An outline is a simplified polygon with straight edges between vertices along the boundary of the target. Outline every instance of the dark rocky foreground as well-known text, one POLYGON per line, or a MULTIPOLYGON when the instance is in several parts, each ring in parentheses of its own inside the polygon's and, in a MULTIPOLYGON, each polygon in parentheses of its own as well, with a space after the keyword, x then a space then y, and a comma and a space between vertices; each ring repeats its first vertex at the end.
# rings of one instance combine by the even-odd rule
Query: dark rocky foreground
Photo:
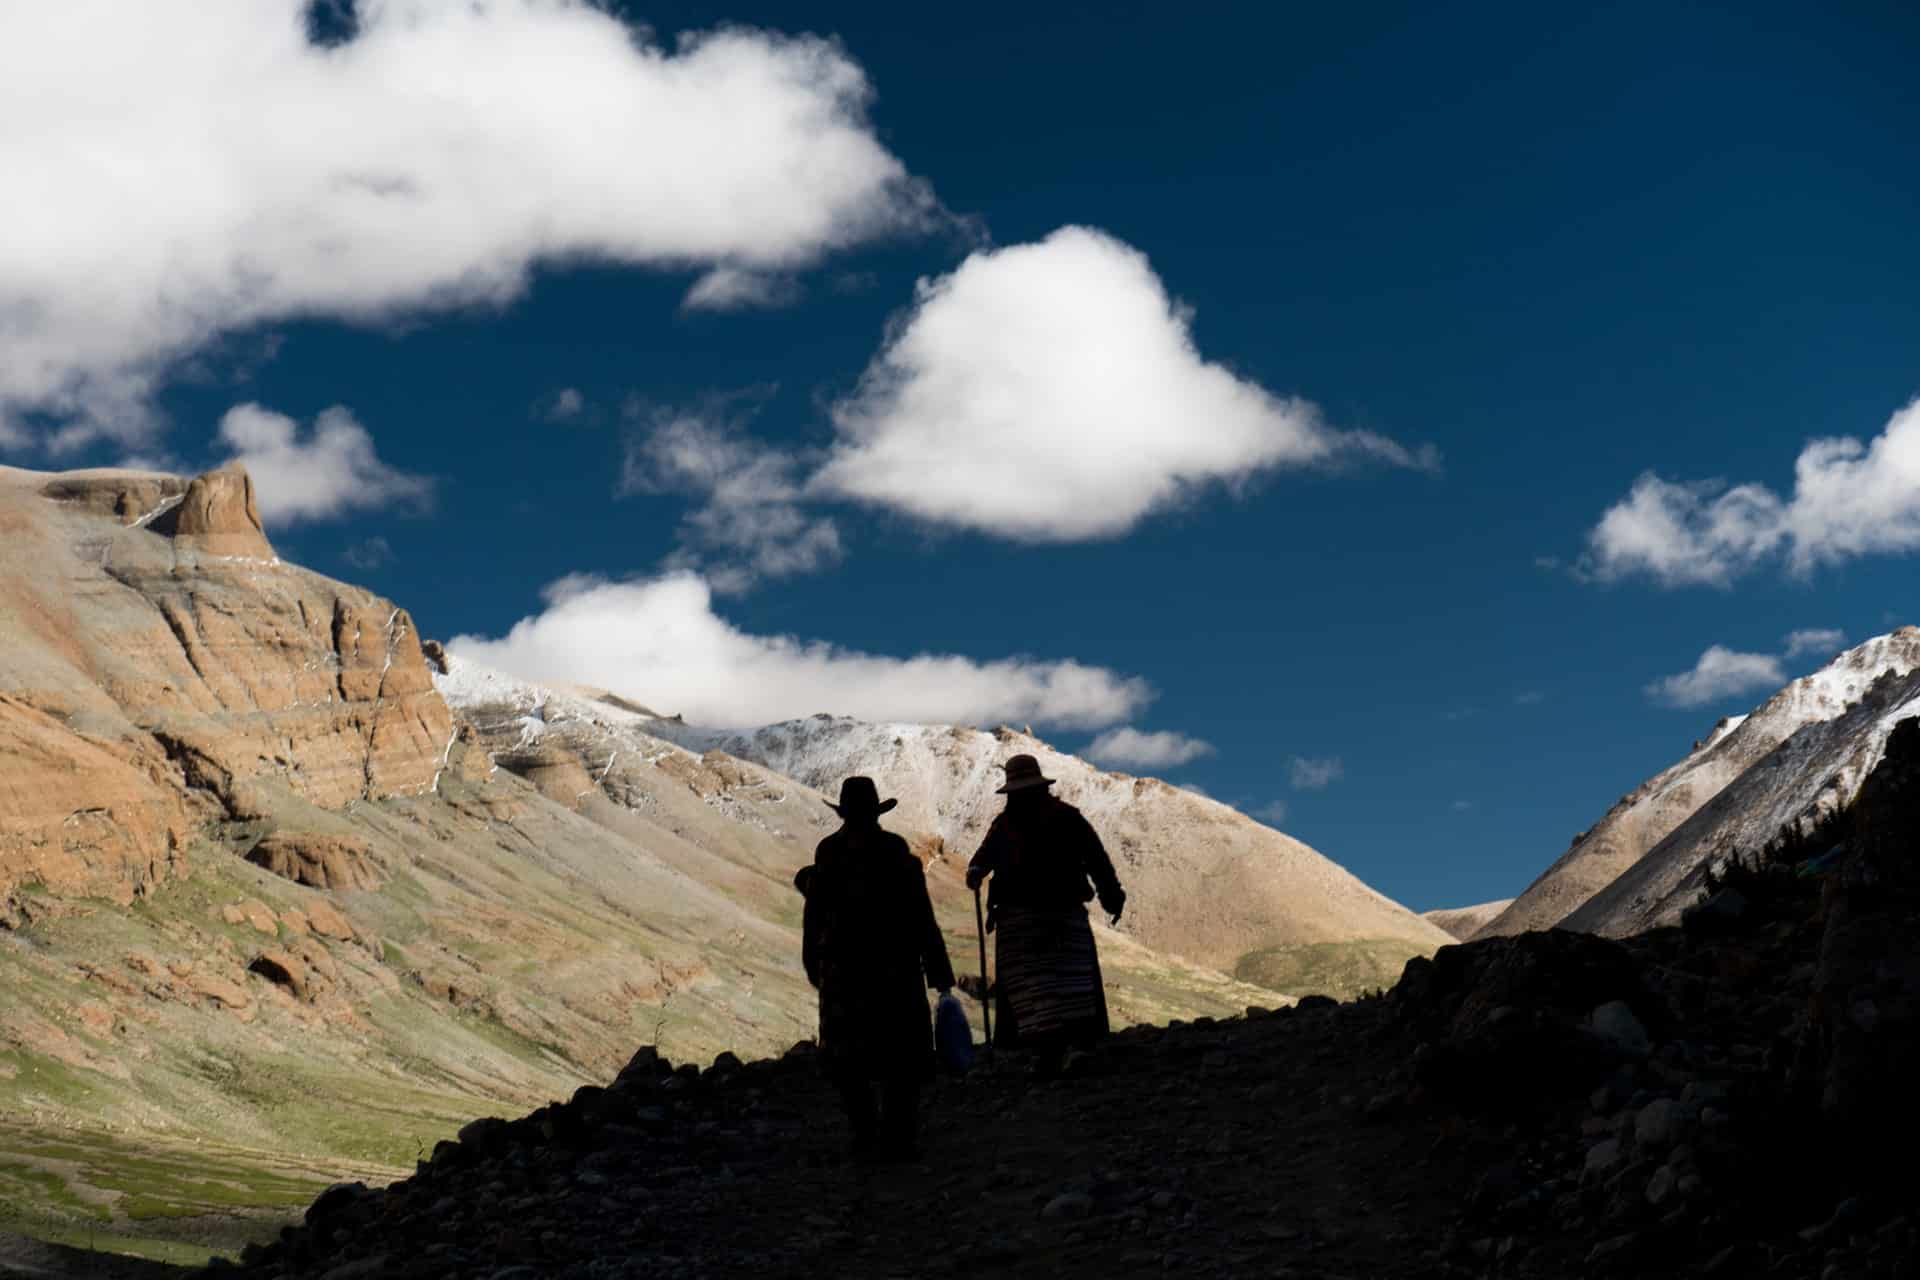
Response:
POLYGON ((1906 723, 1840 832, 1824 832, 1734 885, 1688 923, 1619 943, 1552 931, 1446 948, 1380 997, 1121 1033, 1065 1080, 1039 1081, 1012 1055, 929 1091, 922 1162, 866 1168, 845 1162, 837 1108, 804 1045, 782 1060, 675 1069, 644 1050, 614 1083, 515 1121, 477 1121, 404 1182, 382 1190, 337 1186, 312 1205, 304 1227, 240 1260, 250 1275, 324 1277, 1016 1274, 1261 1274, 1298 1277, 1655 1276, 1920 1277, 1920 1216, 1913 1172, 1920 1008, 1920 722, 1906 723), (1816 861, 1835 838, 1846 852, 1816 861))

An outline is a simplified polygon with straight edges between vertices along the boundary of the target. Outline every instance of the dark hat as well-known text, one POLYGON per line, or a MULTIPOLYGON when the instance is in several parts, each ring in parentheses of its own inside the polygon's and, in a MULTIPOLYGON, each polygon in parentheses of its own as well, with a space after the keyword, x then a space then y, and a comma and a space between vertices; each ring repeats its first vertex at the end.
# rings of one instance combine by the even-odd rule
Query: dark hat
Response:
POLYGON ((896 799, 881 801, 874 781, 870 777, 856 775, 846 778, 842 784, 838 803, 827 801, 828 806, 842 817, 849 819, 877 817, 893 809, 898 804, 896 799))
POLYGON ((1053 785, 1053 780, 1044 776, 1036 758, 1032 755, 1022 754, 1011 757, 1003 766, 1007 776, 1006 784, 997 790, 997 794, 1007 794, 1036 787, 1045 787, 1053 785))

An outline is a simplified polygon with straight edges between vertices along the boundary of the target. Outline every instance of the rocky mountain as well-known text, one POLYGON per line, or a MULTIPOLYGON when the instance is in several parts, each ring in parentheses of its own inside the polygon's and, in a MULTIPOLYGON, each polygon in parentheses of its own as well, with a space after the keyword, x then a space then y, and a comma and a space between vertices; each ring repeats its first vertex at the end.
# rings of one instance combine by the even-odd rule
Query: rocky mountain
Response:
POLYGON ((1154 779, 1105 771, 1019 730, 867 722, 825 715, 743 731, 713 731, 655 719, 650 730, 689 746, 752 761, 824 791, 852 772, 874 775, 886 796, 898 797, 900 827, 928 833, 962 863, 976 849, 1003 802, 1001 763, 1016 753, 1034 754, 1062 797, 1079 807, 1101 834, 1130 897, 1121 930, 1158 952, 1175 954, 1281 991, 1335 990, 1343 994, 1393 983, 1406 959, 1451 942, 1453 937, 1370 887, 1310 847, 1217 802, 1154 779))
POLYGON ((1433 909, 1423 913, 1423 917, 1444 930, 1453 937, 1460 940, 1468 939, 1512 904, 1513 899, 1505 899, 1466 907, 1433 909))
MULTIPOLYGON (((522 681, 429 646, 437 687, 472 731, 473 741, 495 768, 526 778, 548 797, 614 832, 643 836, 661 826, 692 839, 696 857, 675 864, 685 875, 746 902, 773 896, 768 910, 789 930, 797 928, 801 903, 789 884, 794 870, 811 860, 814 844, 838 824, 822 793, 770 768, 713 749, 699 755, 651 731, 666 724, 652 712, 603 691, 557 689, 522 681)), ((1123 1024, 1239 1009, 1254 999, 1275 1000, 1275 992, 1236 981, 1096 921, 1112 1014, 1123 1024)), ((951 856, 945 843, 901 813, 890 817, 887 825, 906 836, 927 863, 929 887, 958 971, 973 968, 977 944, 971 894, 963 887, 964 862, 951 856)))
MULTIPOLYGON (((1903 676, 1920 666, 1920 628, 1904 627, 1842 653, 1818 671, 1792 682, 1748 715, 1725 720, 1683 758, 1622 797, 1594 826, 1576 836, 1568 850, 1474 936, 1488 937, 1571 923, 1575 913, 1679 831, 1737 779, 1742 779, 1802 730, 1834 720, 1861 701, 1883 676, 1903 676)), ((1693 868, 1709 857, 1758 848, 1783 830, 1780 826, 1730 833, 1723 822, 1709 841, 1699 826, 1663 850, 1660 866, 1693 868)), ((1790 752, 1739 792, 1743 803, 1718 806, 1734 825, 1745 827, 1757 791, 1770 791, 1791 778, 1780 771, 1792 757, 1790 752)), ((1822 776, 1849 776, 1855 784, 1876 759, 1885 735, 1882 729, 1862 753, 1833 743, 1829 747, 1852 761, 1850 774, 1837 763, 1822 776)), ((1634 888, 1624 891, 1628 898, 1665 893, 1689 872, 1646 872, 1667 888, 1634 888)), ((1615 912, 1609 906, 1584 915, 1585 927, 1615 912)), ((1671 917, 1679 905, 1654 911, 1671 917)), ((1791 810, 1795 802, 1789 797, 1781 803, 1791 810)), ((1618 927, 1630 927, 1622 914, 1618 927)))
MULTIPOLYGON (((387 1178, 472 1116, 539 1103, 608 1076, 643 1043, 687 1061, 777 1052, 813 1034, 813 996, 797 965, 799 906, 790 878, 833 818, 815 793, 758 765, 634 736, 617 758, 592 744, 573 757, 557 706, 542 724, 463 719, 440 693, 410 615, 390 601, 279 560, 265 535, 250 479, 235 468, 190 479, 129 471, 47 474, 0 469, 0 1070, 0 1233, 19 1228, 71 1242, 105 1236, 171 1256, 200 1255, 344 1175, 387 1178)), ((1109 976, 1121 1021, 1220 1015, 1274 995, 1107 933, 1109 976)), ((972 902, 951 869, 934 877, 957 963, 970 967, 972 902)))
POLYGON ((1911 835, 1920 821, 1920 719, 1899 725, 1846 821, 1845 853, 1817 869, 1786 863, 1753 879, 1747 908, 1695 929, 1659 929, 1622 941, 1555 930, 1469 942, 1413 964, 1386 996, 1123 1031, 1066 1079, 1037 1080, 1018 1055, 1004 1055, 930 1091, 922 1159, 876 1167, 846 1160, 836 1101, 801 1050, 757 1063, 723 1058, 704 1071, 642 1051, 611 1081, 525 1116, 477 1121, 388 1188, 338 1186, 310 1205, 300 1228, 241 1254, 240 1272, 266 1280, 374 1275, 405 1277, 905 1274, 1460 1277, 1911 1277, 1920 1249, 1910 1164, 1920 1120, 1912 1073, 1920 1068, 1920 864, 1911 835))
POLYGON ((104 471, 49 476, 0 467, 0 698, 0 900, 15 914, 20 886, 35 883, 56 894, 97 896, 125 904, 183 870, 187 847, 208 820, 259 820, 279 795, 327 808, 431 791, 452 738, 452 717, 434 692, 407 613, 367 593, 279 562, 266 540, 248 476, 234 468, 193 479, 104 471))
POLYGON ((1567 916, 1562 927, 1618 937, 1678 921, 1683 911, 1700 899, 1707 871, 1735 861, 1756 863, 1767 850, 1783 842, 1804 839, 1822 830, 1855 800, 1865 780, 1882 758, 1895 724, 1920 713, 1920 670, 1889 665, 1840 715, 1806 724, 1735 779, 1605 888, 1567 916))

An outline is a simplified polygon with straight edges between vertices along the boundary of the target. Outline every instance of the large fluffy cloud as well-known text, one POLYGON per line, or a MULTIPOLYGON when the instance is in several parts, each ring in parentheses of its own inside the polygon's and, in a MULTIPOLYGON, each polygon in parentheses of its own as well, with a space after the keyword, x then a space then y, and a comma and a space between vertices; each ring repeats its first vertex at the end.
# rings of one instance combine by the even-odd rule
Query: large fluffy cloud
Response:
POLYGON ((303 433, 294 419, 250 402, 230 409, 219 423, 218 438, 231 457, 245 465, 255 482, 263 519, 271 525, 326 519, 357 510, 399 505, 418 507, 432 495, 431 480, 394 469, 378 457, 372 437, 347 408, 336 406, 319 413, 310 432, 303 433))
POLYGON ((727 728, 829 712, 871 719, 942 723, 1033 722, 1068 727, 1096 727, 1127 719, 1153 696, 1143 681, 1071 661, 1047 661, 1018 657, 983 662, 955 655, 881 656, 786 636, 758 636, 741 631, 713 612, 711 588, 698 574, 680 573, 645 581, 617 582, 574 576, 548 588, 545 611, 517 622, 504 638, 458 636, 450 645, 460 655, 534 680, 582 683, 615 690, 648 705, 681 712, 694 722, 727 728))
POLYGON ((30 423, 62 424, 68 444, 103 432, 133 440, 150 423, 149 394, 168 363, 226 330, 289 316, 369 317, 513 297, 536 261, 567 258, 780 272, 861 239, 926 222, 931 198, 876 139, 864 116, 871 90, 861 69, 830 41, 727 28, 664 48, 587 0, 359 0, 357 30, 347 42, 323 48, 307 40, 304 0, 64 0, 0 5, 0 169, 0 440, 25 438, 30 423))
POLYGON ((1343 455, 1365 455, 1402 465, 1432 465, 1434 459, 1371 433, 1333 431, 1305 401, 1281 397, 1201 357, 1190 334, 1189 315, 1168 293, 1142 253, 1096 230, 1067 226, 1040 242, 975 253, 950 275, 920 283, 917 297, 851 395, 833 408, 839 444, 815 484, 827 492, 897 509, 922 519, 1030 540, 1068 540, 1115 536, 1201 485, 1238 480, 1269 468, 1325 463, 1343 455))
POLYGON ((1585 569, 1604 581, 1643 573, 1668 586, 1709 585, 1724 586, 1779 554, 1794 574, 1868 554, 1920 550, 1920 399, 1895 413, 1881 434, 1869 444, 1852 437, 1811 440, 1796 459, 1793 495, 1785 499, 1761 484, 1730 486, 1720 482, 1674 483, 1651 473, 1640 476, 1625 499, 1608 509, 1590 534, 1585 569))
POLYGON ((1706 705, 1722 699, 1763 689, 1777 689, 1788 681, 1780 658, 1770 654, 1739 652, 1720 645, 1712 645, 1704 652, 1691 670, 1659 679, 1646 686, 1645 693, 1655 701, 1672 707, 1691 708, 1706 705))

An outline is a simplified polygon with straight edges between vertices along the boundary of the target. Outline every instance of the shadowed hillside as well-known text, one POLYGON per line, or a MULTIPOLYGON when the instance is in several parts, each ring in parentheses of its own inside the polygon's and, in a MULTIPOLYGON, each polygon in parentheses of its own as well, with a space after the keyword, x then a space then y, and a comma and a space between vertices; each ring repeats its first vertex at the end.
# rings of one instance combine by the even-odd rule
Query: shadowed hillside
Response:
POLYGON ((278 1276, 869 1274, 1459 1276, 1910 1276, 1920 1232, 1903 1167, 1920 1125, 1909 1072, 1920 1065, 1916 955, 1920 874, 1910 835, 1920 821, 1920 721, 1906 723, 1849 818, 1844 859, 1811 876, 1798 848, 1690 922, 1618 942, 1558 930, 1465 943, 1412 963, 1388 995, 1122 1032, 1067 1079, 1036 1080, 1012 1054, 936 1091, 923 1161, 876 1169, 846 1161, 835 1107, 805 1044, 776 1060, 679 1068, 643 1051, 610 1083, 516 1120, 479 1121, 390 1188, 337 1187, 308 1208, 305 1228, 243 1257, 251 1275, 278 1276), (1866 1023, 1833 997, 1873 981, 1886 1016, 1866 1023))

